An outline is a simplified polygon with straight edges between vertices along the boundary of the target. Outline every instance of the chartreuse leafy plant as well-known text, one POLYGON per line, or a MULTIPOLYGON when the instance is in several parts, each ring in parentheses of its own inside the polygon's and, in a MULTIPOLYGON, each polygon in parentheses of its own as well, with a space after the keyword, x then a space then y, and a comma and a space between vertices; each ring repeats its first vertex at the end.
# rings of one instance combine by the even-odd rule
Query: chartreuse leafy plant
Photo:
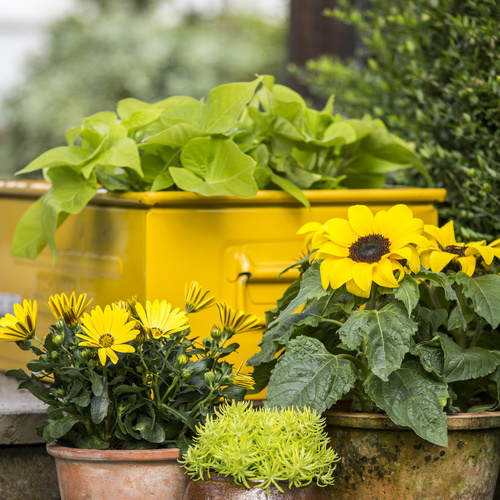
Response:
POLYGON ((309 203, 302 189, 380 188, 384 186, 387 172, 415 166, 425 175, 425 171, 410 146, 389 132, 381 120, 363 119, 345 119, 333 113, 333 97, 322 111, 309 108, 299 94, 284 86, 274 84, 273 77, 265 76, 250 82, 229 83, 212 89, 206 100, 175 96, 153 104, 130 98, 118 102, 117 112, 101 112, 82 120, 82 124, 66 132, 67 146, 54 148, 42 154, 18 173, 22 174, 42 170, 52 186, 23 216, 16 230, 11 252, 15 256, 35 258, 48 243, 54 257, 57 251, 54 235, 56 230, 69 214, 77 214, 88 204, 100 186, 111 192, 181 190, 208 196, 232 195, 243 198, 253 198, 261 189, 283 189, 307 207, 309 203))
POLYGON ((265 488, 268 494, 271 486, 275 486, 279 491, 283 492, 283 482, 288 482, 289 488, 307 486, 314 481, 320 486, 332 485, 334 481, 333 473, 336 467, 335 462, 341 459, 329 445, 330 439, 324 431, 325 422, 316 411, 306 407, 302 410, 290 408, 282 410, 266 408, 259 410, 252 408, 249 402, 227 403, 216 410, 215 416, 209 416, 204 424, 198 427, 194 442, 188 449, 181 462, 193 480, 203 480, 213 473, 232 477, 237 484, 242 484, 247 488, 254 487, 265 488))
POLYGON ((260 351, 249 360, 259 390, 268 385, 266 405, 270 407, 309 406, 323 413, 341 398, 351 400, 353 410, 385 412, 396 424, 409 427, 426 440, 447 447, 447 413, 494 410, 500 407, 499 387, 500 381, 500 277, 497 273, 500 254, 500 239, 487 245, 485 241, 464 243, 456 241, 452 221, 439 228, 415 218, 408 206, 400 205, 372 214, 369 208, 360 205, 349 207, 347 219, 333 218, 324 224, 310 223, 301 228, 313 250, 295 265, 302 273, 302 277, 291 285, 272 311, 267 312, 267 329, 264 333, 260 351))
POLYGON ((25 300, 23 305, 15 304, 14 313, 0 319, 0 341, 14 341, 23 349, 32 351, 36 359, 27 364, 28 374, 23 369, 9 370, 7 375, 25 379, 20 385, 48 405, 47 418, 39 430, 47 442, 56 440, 61 444, 78 448, 101 449, 145 449, 176 446, 185 449, 199 424, 203 422, 221 400, 242 399, 253 382, 251 378, 236 371, 224 358, 238 348, 238 344, 231 342, 234 335, 258 328, 259 318, 229 308, 226 303, 217 303, 221 314, 220 325, 214 325, 210 335, 199 342, 191 339, 187 314, 211 307, 215 300, 194 281, 187 291, 185 311, 171 306, 166 300, 146 302, 145 307, 135 299, 85 311, 90 304, 85 294, 68 296, 64 294, 51 296, 47 304, 57 320, 45 337, 40 339, 35 336, 37 311, 37 303, 25 300))

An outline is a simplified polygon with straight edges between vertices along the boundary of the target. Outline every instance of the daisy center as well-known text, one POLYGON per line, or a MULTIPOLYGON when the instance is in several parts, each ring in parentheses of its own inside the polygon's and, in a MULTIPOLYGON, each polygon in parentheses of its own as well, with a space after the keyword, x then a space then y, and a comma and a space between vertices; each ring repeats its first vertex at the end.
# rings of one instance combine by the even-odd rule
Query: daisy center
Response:
POLYGON ((108 333, 104 334, 99 337, 99 344, 103 347, 108 348, 106 347, 111 347, 114 343, 114 338, 112 334, 108 333))
POLYGON ((463 257, 465 256, 465 252, 467 248, 466 246, 450 245, 443 250, 446 252, 454 254, 460 256, 458 257, 463 257))
POLYGON ((349 258, 356 262, 374 263, 379 261, 382 257, 382 256, 390 252, 390 243, 388 239, 379 234, 370 234, 370 235, 359 237, 349 248, 349 258))

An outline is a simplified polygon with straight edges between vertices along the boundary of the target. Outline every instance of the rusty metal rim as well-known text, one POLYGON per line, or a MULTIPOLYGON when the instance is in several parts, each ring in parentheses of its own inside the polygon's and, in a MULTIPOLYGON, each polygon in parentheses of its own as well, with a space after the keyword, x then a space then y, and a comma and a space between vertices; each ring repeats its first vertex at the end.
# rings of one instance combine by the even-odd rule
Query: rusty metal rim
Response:
MULTIPOLYGON (((93 204, 120 206, 133 206, 137 208, 155 206, 230 206, 277 205, 302 206, 297 200, 283 191, 271 190, 267 191, 259 191, 255 197, 248 199, 238 198, 234 196, 220 196, 206 197, 192 192, 176 191, 111 193, 99 191, 92 201, 93 204)), ((377 203, 384 204, 393 203, 420 204, 445 201, 446 189, 430 188, 389 187, 384 189, 311 190, 304 190, 303 193, 312 205, 343 205, 348 206, 354 203, 377 203)), ((0 197, 10 197, 35 199, 41 196, 50 188, 51 184, 47 182, 38 180, 0 180, 0 197)))
POLYGON ((176 460, 181 458, 180 451, 178 448, 152 449, 148 450, 94 450, 73 448, 62 446, 54 442, 46 444, 48 454, 58 459, 65 459, 87 461, 104 461, 108 462, 112 461, 121 462, 152 462, 170 460, 176 460))
MULTIPOLYGON (((342 412, 326 411, 323 415, 326 419, 326 423, 331 426, 355 428, 378 429, 394 429, 411 431, 411 429, 393 423, 387 415, 351 412, 342 412)), ((500 410, 493 412, 460 413, 447 416, 448 429, 472 430, 490 428, 500 428, 500 410)))

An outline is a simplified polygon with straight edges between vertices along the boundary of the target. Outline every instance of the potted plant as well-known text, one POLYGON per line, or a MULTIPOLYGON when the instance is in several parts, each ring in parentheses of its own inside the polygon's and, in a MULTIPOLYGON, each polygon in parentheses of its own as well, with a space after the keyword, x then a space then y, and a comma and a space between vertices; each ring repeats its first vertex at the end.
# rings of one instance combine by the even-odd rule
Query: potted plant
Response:
POLYGON ((292 284, 267 317, 268 325, 258 352, 249 361, 262 388, 268 383, 266 405, 271 407, 308 406, 326 413, 333 444, 343 457, 343 472, 336 483, 336 494, 341 498, 383 491, 384 498, 400 498, 401 492, 409 490, 418 497, 439 496, 439 486, 448 489, 441 495, 457 498, 488 498, 493 494, 500 461, 498 444, 500 416, 495 410, 499 407, 500 339, 498 328, 500 321, 500 277, 497 273, 500 239, 488 245, 484 242, 456 242, 452 220, 442 227, 424 224, 403 204, 373 214, 365 205, 349 207, 347 219, 334 218, 323 224, 313 223, 301 228, 312 248, 310 254, 297 262, 303 278, 292 284), (327 412, 336 403, 343 413, 327 412), (366 429, 375 428, 373 443, 366 429))
POLYGON ((62 498, 72 499, 83 490, 88 498, 100 499, 106 497, 108 491, 113 491, 113 496, 124 499, 144 495, 150 498, 164 498, 167 490, 169 498, 181 498, 186 485, 186 479, 176 462, 191 440, 197 425, 204 422, 217 403, 228 398, 242 399, 252 379, 239 373, 224 358, 239 347, 231 341, 236 334, 251 330, 259 323, 258 318, 230 308, 223 302, 216 302, 220 315, 220 323, 213 326, 210 335, 200 340, 192 339, 187 315, 210 307, 216 301, 194 281, 187 291, 185 309, 173 308, 166 300, 141 303, 134 299, 85 312, 90 303, 85 294, 55 295, 50 297, 48 305, 57 320, 43 340, 36 337, 37 303, 26 300, 14 307, 14 313, 0 319, 0 341, 14 341, 23 349, 31 351, 37 358, 27 365, 29 374, 22 369, 10 370, 7 375, 25 379, 20 385, 48 405, 47 418, 39 431, 47 443, 47 451, 55 457, 62 498))
POLYGON ((193 443, 188 449, 181 462, 192 479, 185 493, 184 500, 192 500, 208 498, 242 499, 247 498, 283 498, 318 499, 329 498, 325 490, 320 488, 334 483, 333 473, 339 458, 333 449, 328 447, 329 438, 324 431, 325 422, 316 411, 307 408, 303 410, 287 409, 280 411, 275 408, 254 409, 248 401, 223 405, 199 427, 193 443))
MULTIPOLYGON (((260 315, 273 304, 284 288, 277 279, 279 271, 294 261, 297 242, 296 227, 316 217, 320 219, 343 215, 347 205, 361 201, 379 207, 398 202, 408 203, 429 223, 437 223, 437 212, 432 203, 444 199, 445 190, 384 188, 387 174, 395 170, 413 167, 426 174, 411 146, 389 132, 380 119, 345 119, 333 111, 333 99, 320 111, 308 107, 302 98, 286 86, 276 84, 269 75, 247 82, 228 83, 212 90, 205 101, 175 95, 153 105, 130 98, 119 101, 116 112, 99 112, 66 132, 67 146, 48 150, 22 170, 22 174, 43 171, 48 183, 7 182, 0 198, 0 222, 4 230, 0 256, 6 284, 2 292, 21 298, 73 290, 90 293, 100 305, 136 293, 143 301, 167 293, 173 302, 180 302, 185 280, 200 280, 219 296, 238 298, 231 306, 260 315), (163 265, 189 259, 189 269, 163 265)), ((256 332, 242 346, 242 361, 254 351, 261 332, 256 332)), ((0 356, 0 369, 11 361, 0 356)))

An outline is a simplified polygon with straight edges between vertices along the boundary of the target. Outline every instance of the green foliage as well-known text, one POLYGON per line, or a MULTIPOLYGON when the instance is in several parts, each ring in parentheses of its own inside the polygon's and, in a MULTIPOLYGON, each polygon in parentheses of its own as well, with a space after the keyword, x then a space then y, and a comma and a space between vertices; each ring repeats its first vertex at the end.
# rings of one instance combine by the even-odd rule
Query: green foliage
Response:
POLYGON ((60 318, 41 343, 36 337, 26 341, 22 347, 32 351, 38 358, 27 364, 28 373, 21 369, 7 371, 7 375, 24 379, 20 386, 48 405, 48 418, 38 430, 47 443, 56 440, 62 444, 76 448, 107 449, 149 449, 163 447, 178 447, 185 450, 195 432, 196 426, 204 422, 219 402, 226 399, 243 399, 246 390, 237 385, 238 381, 233 372, 233 365, 223 359, 238 348, 238 344, 231 342, 234 333, 225 329, 217 338, 207 337, 200 342, 190 336, 188 327, 179 332, 157 338, 149 335, 139 321, 136 326, 142 332, 130 343, 136 351, 120 354, 118 362, 114 365, 109 359, 103 366, 97 358, 97 351, 80 345, 81 340, 76 334, 85 334, 79 322, 70 327, 60 318))
POLYGON ((156 14, 153 8, 157 0, 81 0, 78 13, 54 23, 49 29, 47 48, 31 60, 27 68, 25 82, 11 93, 2 104, 2 131, 0 141, 0 176, 11 176, 47 149, 64 144, 63 130, 79 122, 81 118, 101 111, 114 109, 119 100, 132 97, 151 102, 173 95, 189 95, 201 98, 212 88, 225 82, 250 80, 257 73, 274 73, 279 75, 283 72, 285 56, 285 23, 250 15, 230 14, 212 19, 193 15, 174 22, 156 14))
MULTIPOLYGON (((357 55, 367 62, 366 66, 357 62, 342 63, 327 57, 310 62, 302 73, 313 91, 326 97, 334 92, 339 110, 346 116, 361 116, 365 113, 383 117, 391 130, 415 144, 419 155, 425 163, 435 184, 448 190, 447 200, 440 209, 442 220, 454 219, 463 239, 490 238, 500 231, 500 202, 497 195, 500 188, 500 163, 498 106, 500 91, 500 60, 498 56, 500 13, 497 0, 414 0, 399 3, 388 0, 371 0, 364 12, 352 7, 353 2, 342 0, 331 15, 354 26, 363 40, 363 52, 357 55)), ((415 185, 421 182, 408 171, 397 175, 398 182, 415 185)))
POLYGON ((24 214, 16 230, 11 252, 14 256, 35 258, 47 242, 55 259, 57 251, 54 240, 54 232, 67 215, 77 213, 87 204, 99 185, 111 191, 187 190, 207 196, 233 195, 250 199, 261 189, 283 189, 309 208, 309 203, 301 189, 329 189, 383 187, 386 174, 395 170, 421 166, 411 147, 389 132, 380 120, 345 120, 334 114, 331 100, 322 112, 309 108, 298 94, 287 87, 274 83, 274 77, 264 76, 249 82, 228 83, 211 90, 206 101, 187 97, 172 96, 152 105, 130 97, 119 102, 117 112, 101 112, 84 119, 81 125, 66 131, 67 146, 57 147, 45 152, 25 167, 19 174, 31 173, 42 169, 54 185, 36 205, 24 214), (80 184, 81 194, 75 197, 80 184))
POLYGON ((319 294, 313 291, 322 290, 319 263, 315 262, 303 273, 303 277, 291 286, 272 314, 273 320, 264 334, 260 351, 248 360, 261 387, 268 383, 266 406, 284 408, 292 405, 307 406, 323 412, 343 397, 352 401, 354 408, 366 411, 385 411, 396 424, 410 427, 421 437, 441 446, 447 446, 447 428, 446 413, 472 411, 471 402, 483 411, 498 409, 498 372, 500 365, 500 350, 498 298, 500 294, 500 275, 477 268, 473 277, 461 272, 433 272, 423 269, 416 275, 405 274, 398 288, 390 289, 373 284, 369 300, 348 293, 345 286, 319 294), (295 313, 301 304, 302 310, 295 313))
POLYGON ((313 480, 320 486, 332 485, 334 481, 332 474, 336 467, 334 463, 340 459, 332 448, 328 447, 329 439, 324 430, 324 421, 316 411, 287 409, 282 411, 266 408, 256 411, 247 403, 225 404, 216 411, 216 418, 209 416, 205 424, 197 428, 198 434, 184 456, 182 462, 192 479, 201 480, 213 473, 232 477, 237 484, 244 484, 248 489, 251 482, 253 487, 265 488, 267 492, 273 485, 283 492, 280 482, 288 481, 290 487, 308 486, 313 480))

